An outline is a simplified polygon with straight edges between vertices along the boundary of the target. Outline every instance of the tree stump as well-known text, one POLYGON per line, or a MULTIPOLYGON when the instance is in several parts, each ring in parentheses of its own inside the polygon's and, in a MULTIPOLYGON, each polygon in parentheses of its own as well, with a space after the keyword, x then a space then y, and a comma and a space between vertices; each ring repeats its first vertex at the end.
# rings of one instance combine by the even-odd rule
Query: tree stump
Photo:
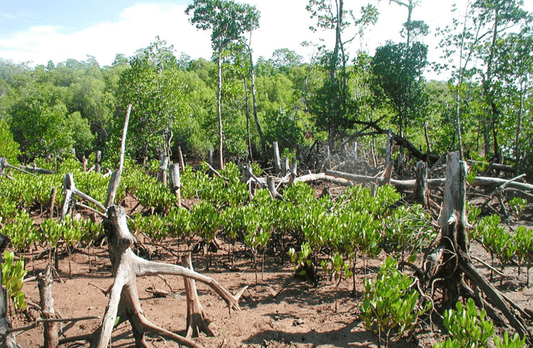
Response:
POLYGON ((235 296, 213 279, 181 266, 156 262, 151 262, 143 259, 134 254, 131 248, 135 241, 127 226, 126 215, 122 207, 114 205, 107 209, 107 217, 103 221, 106 234, 109 242, 108 246, 114 279, 114 283, 110 291, 110 299, 100 328, 90 335, 76 337, 63 340, 59 343, 65 343, 80 340, 90 340, 92 348, 104 348, 108 346, 114 326, 126 321, 131 324, 136 347, 148 347, 145 338, 145 334, 158 335, 190 347, 201 347, 197 342, 159 327, 147 320, 140 305, 136 283, 136 278, 140 276, 164 274, 172 274, 203 282, 209 286, 226 301, 230 309, 239 310, 238 301, 244 290, 242 290, 235 296))
POLYGON ((466 181, 467 167, 465 162, 460 160, 458 152, 448 154, 446 169, 446 180, 444 200, 439 218, 441 233, 440 241, 435 249, 431 250, 425 255, 424 274, 421 280, 422 288, 429 289, 435 285, 442 288, 443 292, 442 308, 454 308, 457 301, 460 297, 466 298, 471 297, 473 293, 465 281, 466 277, 486 296, 486 300, 482 299, 488 314, 496 321, 502 319, 495 314, 497 309, 504 315, 511 326, 523 337, 525 336, 529 344, 533 343, 533 338, 520 315, 514 312, 510 306, 511 302, 506 299, 488 280, 479 273, 472 263, 469 252, 468 228, 470 227, 467 221, 465 205, 466 181))

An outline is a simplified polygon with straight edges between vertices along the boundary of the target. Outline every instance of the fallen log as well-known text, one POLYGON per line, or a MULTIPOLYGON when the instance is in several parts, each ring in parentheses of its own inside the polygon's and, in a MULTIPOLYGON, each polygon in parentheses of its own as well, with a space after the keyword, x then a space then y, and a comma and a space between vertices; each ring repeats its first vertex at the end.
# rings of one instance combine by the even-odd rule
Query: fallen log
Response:
MULTIPOLYGON (((378 183, 379 176, 367 176, 341 172, 336 171, 326 170, 326 174, 334 177, 347 179, 356 183, 378 183)), ((509 180, 497 178, 485 177, 475 177, 474 182, 470 185, 475 186, 500 186, 508 182, 509 180)), ((394 186, 399 190, 413 190, 416 184, 416 179, 402 180, 390 179, 390 184, 394 186)), ((529 191, 533 191, 533 185, 525 183, 515 182, 514 181, 508 183, 506 187, 519 189, 529 191)), ((447 180, 444 178, 436 178, 432 179, 428 179, 426 184, 430 187, 438 187, 444 185, 447 180)))

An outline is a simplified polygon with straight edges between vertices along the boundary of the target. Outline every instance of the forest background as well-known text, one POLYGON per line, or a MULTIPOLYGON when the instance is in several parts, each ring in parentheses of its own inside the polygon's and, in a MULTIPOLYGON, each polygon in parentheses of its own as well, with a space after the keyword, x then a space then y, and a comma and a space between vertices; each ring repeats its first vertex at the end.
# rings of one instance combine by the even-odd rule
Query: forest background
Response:
POLYGON ((484 0, 472 1, 467 8, 457 8, 459 13, 448 27, 439 29, 440 49, 445 53, 439 63, 428 61, 429 47, 420 42, 429 31, 424 20, 415 20, 417 0, 391 1, 406 17, 402 32, 403 42, 389 42, 372 52, 354 49, 349 43, 378 21, 379 11, 371 4, 361 7, 360 14, 345 10, 343 0, 310 0, 307 9, 315 22, 314 30, 328 31, 335 39, 332 47, 313 42, 316 54, 309 63, 289 47, 275 50, 270 58, 255 58, 250 47, 251 35, 261 22, 261 15, 254 6, 223 0, 195 0, 186 11, 192 25, 210 32, 213 52, 212 60, 192 59, 186 53, 176 54, 175 48, 159 37, 129 58, 118 53, 112 65, 101 67, 94 57, 35 66, 0 59, 0 139, 0 155, 11 163, 30 162, 37 157, 70 155, 74 151, 80 157, 101 149, 106 159, 115 156, 127 104, 133 104, 127 150, 139 163, 159 156, 169 136, 174 154, 179 145, 188 156, 203 158, 210 148, 227 160, 251 159, 264 161, 272 143, 276 140, 286 155, 296 155, 316 144, 328 144, 332 151, 344 151, 346 145, 356 141, 361 150, 368 150, 375 141, 384 142, 388 130, 407 140, 423 153, 439 154, 460 149, 467 158, 503 161, 515 166, 517 172, 530 172, 533 165, 532 109, 533 37, 530 14, 520 1, 484 0), (447 81, 425 81, 424 72, 430 68, 452 78, 447 81))

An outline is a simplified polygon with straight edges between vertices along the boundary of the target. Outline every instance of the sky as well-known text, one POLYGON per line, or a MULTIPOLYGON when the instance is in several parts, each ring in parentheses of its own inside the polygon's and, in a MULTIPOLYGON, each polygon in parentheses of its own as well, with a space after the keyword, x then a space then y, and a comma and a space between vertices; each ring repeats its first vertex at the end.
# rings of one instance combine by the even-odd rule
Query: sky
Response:
MULTIPOLYGON (((9 0, 0 0, 0 58, 11 60, 16 63, 28 62, 32 66, 46 63, 51 60, 56 63, 69 59, 86 60, 88 55, 94 56, 101 66, 111 65, 117 53, 132 56, 136 50, 149 46, 158 36, 174 47, 178 57, 183 51, 193 59, 202 58, 211 59, 212 53, 209 32, 198 30, 189 22, 185 10, 192 0, 161 1, 157 0, 9 0)), ((270 58, 275 49, 286 48, 296 51, 308 62, 315 50, 301 45, 304 41, 321 43, 321 39, 331 49, 334 43, 334 32, 313 33, 308 29, 314 22, 305 8, 308 0, 236 0, 255 5, 261 13, 260 28, 253 32, 252 45, 255 57, 270 58)), ((403 41, 399 33, 407 17, 407 9, 387 0, 366 0, 362 1, 345 1, 357 14, 360 7, 369 3, 374 4, 381 13, 377 25, 366 30, 362 40, 356 39, 346 50, 353 56, 357 50, 363 49, 373 55, 376 47, 385 44, 387 40, 403 41)), ((424 39, 430 50, 429 61, 438 60, 439 54, 435 49, 440 39, 435 37, 436 28, 452 24, 452 3, 458 3, 459 13, 464 13, 465 0, 422 0, 413 13, 413 20, 423 19, 430 27, 430 35, 424 39)), ((532 0, 527 9, 532 10, 533 4, 532 0)))

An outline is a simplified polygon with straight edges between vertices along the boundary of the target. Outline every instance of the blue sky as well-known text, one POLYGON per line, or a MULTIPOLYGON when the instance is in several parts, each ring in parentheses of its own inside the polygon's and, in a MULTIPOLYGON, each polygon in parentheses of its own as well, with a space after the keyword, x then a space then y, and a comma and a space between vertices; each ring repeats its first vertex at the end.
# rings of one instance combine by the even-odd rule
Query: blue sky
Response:
MULTIPOLYGON (((55 64, 69 58, 84 60, 89 54, 95 57, 101 66, 110 65, 117 53, 132 56, 137 49, 146 47, 158 36, 175 46, 177 56, 183 51, 194 59, 201 57, 210 59, 212 53, 208 32, 197 31, 189 22, 184 10, 192 0, 163 1, 156 0, 8 0, 0 0, 0 58, 9 59, 15 62, 29 62, 33 65, 46 63, 51 59, 55 64)), ((321 37, 332 48, 333 36, 332 32, 313 34, 308 28, 313 22, 305 8, 308 0, 240 0, 257 6, 261 13, 260 28, 253 33, 252 46, 256 57, 263 56, 269 59, 274 49, 287 48, 296 51, 308 60, 313 55, 313 49, 300 46, 303 41, 312 41, 318 43, 321 37)), ((407 16, 406 9, 388 1, 369 0, 365 1, 347 1, 347 6, 352 6, 356 14, 361 6, 369 2, 378 7, 380 14, 378 25, 367 30, 362 41, 356 39, 348 49, 353 57, 355 51, 362 48, 373 54, 376 46, 384 44, 387 40, 400 41, 399 31, 407 16)), ((424 40, 430 47, 430 59, 438 59, 438 53, 433 49, 439 41, 434 36, 435 28, 451 24, 451 4, 457 2, 465 4, 466 0, 423 0, 414 12, 413 19, 424 19, 430 26, 432 33, 424 40)), ((533 7, 533 1, 528 4, 529 10, 533 7)), ((464 6, 458 12, 464 13, 464 6)))

